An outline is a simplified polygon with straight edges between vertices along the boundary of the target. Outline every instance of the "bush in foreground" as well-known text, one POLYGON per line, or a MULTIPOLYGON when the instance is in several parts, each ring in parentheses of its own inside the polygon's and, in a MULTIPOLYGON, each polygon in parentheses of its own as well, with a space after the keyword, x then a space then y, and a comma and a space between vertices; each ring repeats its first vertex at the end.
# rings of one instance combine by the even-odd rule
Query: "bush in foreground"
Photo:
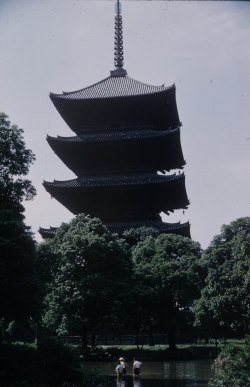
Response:
POLYGON ((92 387, 114 387, 113 381, 105 377, 96 375, 80 367, 79 357, 78 359, 69 348, 52 342, 46 342, 37 347, 23 344, 1 345, 0 350, 0 385, 7 386, 40 387, 48 387, 52 386, 63 387, 92 387))
POLYGON ((215 361, 215 365, 216 377, 209 382, 209 387, 250 387, 250 340, 248 339, 245 345, 240 346, 231 344, 226 346, 220 354, 215 361))

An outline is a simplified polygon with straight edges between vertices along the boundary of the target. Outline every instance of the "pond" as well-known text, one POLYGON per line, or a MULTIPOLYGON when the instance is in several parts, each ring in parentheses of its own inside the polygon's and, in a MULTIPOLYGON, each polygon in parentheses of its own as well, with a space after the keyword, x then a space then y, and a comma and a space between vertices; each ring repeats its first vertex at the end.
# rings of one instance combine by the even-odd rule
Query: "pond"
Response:
MULTIPOLYGON (((160 362, 143 362, 140 376, 135 378, 132 375, 132 368, 129 364, 127 367, 127 375, 120 380, 116 380, 117 384, 117 387, 207 387, 209 378, 213 377, 213 372, 211 368, 212 363, 208 360, 182 361, 160 362)), ((86 366, 102 375, 106 375, 110 376, 115 374, 115 363, 102 362, 98 363, 93 362, 91 363, 86 363, 86 366)))

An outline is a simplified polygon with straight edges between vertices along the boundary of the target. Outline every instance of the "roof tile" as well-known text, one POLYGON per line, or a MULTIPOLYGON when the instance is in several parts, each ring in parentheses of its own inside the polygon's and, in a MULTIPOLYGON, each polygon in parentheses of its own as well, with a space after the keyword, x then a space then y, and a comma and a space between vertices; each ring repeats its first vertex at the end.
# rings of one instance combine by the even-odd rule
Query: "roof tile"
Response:
POLYGON ((139 175, 137 174, 117 175, 95 176, 83 176, 76 179, 64 181, 60 181, 54 180, 54 182, 43 182, 47 186, 59 187, 70 188, 83 188, 94 187, 99 188, 99 187, 122 186, 128 186, 135 185, 133 186, 152 184, 167 183, 171 181, 176 181, 184 178, 184 173, 178 175, 174 174, 170 175, 161 175, 149 173, 139 175))
POLYGON ((57 94, 51 93, 51 98, 70 100, 96 99, 101 98, 127 97, 128 96, 145 95, 162 92, 162 91, 171 89, 175 86, 165 87, 164 85, 158 86, 149 85, 145 83, 135 80, 127 76, 111 76, 101 81, 90 86, 76 91, 70 92, 64 92, 61 94, 57 94))
POLYGON ((124 131, 126 130, 114 131, 105 131, 97 132, 92 131, 92 133, 88 132, 82 134, 78 136, 64 137, 60 136, 54 137, 49 136, 47 137, 53 141, 68 142, 96 142, 115 141, 133 139, 133 140, 140 139, 160 138, 173 134, 178 133, 180 130, 178 126, 176 129, 161 130, 132 130, 124 131))

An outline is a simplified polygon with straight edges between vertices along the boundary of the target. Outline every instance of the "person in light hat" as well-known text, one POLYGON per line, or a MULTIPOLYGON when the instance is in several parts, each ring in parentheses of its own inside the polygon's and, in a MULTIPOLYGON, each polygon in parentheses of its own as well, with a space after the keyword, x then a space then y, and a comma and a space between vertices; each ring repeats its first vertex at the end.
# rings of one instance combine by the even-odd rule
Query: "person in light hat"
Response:
POLYGON ((122 364, 123 370, 123 375, 127 374, 126 373, 126 366, 125 359, 122 357, 119 358, 119 359, 121 366, 122 364))

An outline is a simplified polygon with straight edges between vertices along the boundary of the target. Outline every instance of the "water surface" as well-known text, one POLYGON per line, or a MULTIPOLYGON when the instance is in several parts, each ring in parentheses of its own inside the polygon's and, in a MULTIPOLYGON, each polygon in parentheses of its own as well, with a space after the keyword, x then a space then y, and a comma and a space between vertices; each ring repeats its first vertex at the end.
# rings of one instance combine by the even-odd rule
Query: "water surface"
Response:
MULTIPOLYGON (((132 375, 132 365, 128 363, 127 370, 127 375, 119 380, 115 379, 118 387, 207 387, 209 378, 213 376, 213 372, 211 368, 211 362, 208 360, 195 361, 182 361, 160 362, 143 362, 140 376, 135 378, 132 375)), ((93 362, 91 363, 86 363, 86 366, 102 375, 114 376, 115 363, 105 362, 93 362)))

